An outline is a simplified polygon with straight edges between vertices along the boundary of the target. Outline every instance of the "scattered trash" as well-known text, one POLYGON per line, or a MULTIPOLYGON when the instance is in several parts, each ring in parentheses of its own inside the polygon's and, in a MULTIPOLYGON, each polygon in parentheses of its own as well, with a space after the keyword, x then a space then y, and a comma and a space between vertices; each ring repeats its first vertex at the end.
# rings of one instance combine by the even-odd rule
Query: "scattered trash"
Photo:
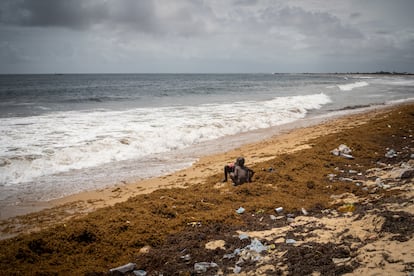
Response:
POLYGON ((276 216, 272 215, 270 215, 270 219, 272 220, 276 220, 278 218, 276 216))
POLYGON ((222 257, 225 259, 230 259, 234 258, 238 255, 239 255, 241 251, 238 247, 237 249, 235 249, 233 253, 226 254, 222 257))
POLYGON ((277 213, 281 213, 283 211, 283 207, 277 207, 279 208, 275 208, 275 210, 277 213))
POLYGON ((331 151, 331 153, 336 156, 341 156, 348 159, 354 159, 354 158, 351 154, 352 151, 351 150, 349 147, 343 144, 342 144, 337 148, 331 151))
POLYGON ((128 263, 128 264, 114 268, 110 269, 110 273, 115 272, 119 272, 124 274, 128 272, 132 271, 136 268, 136 264, 134 263, 128 263))
POLYGON ((194 269, 196 273, 201 273, 205 272, 209 269, 218 267, 218 265, 216 263, 212 262, 199 262, 194 264, 194 269))
POLYGON ((265 212, 265 210, 261 209, 260 209, 256 211, 256 214, 261 214, 265 212))
POLYGON ((276 249, 276 245, 275 244, 271 244, 270 246, 269 244, 267 251, 269 252, 276 249))
POLYGON ((305 210, 307 209, 302 208, 301 210, 303 215, 307 216, 309 213, 305 210))
POLYGON ((329 181, 333 181, 336 175, 337 174, 328 174, 327 177, 329 181))
POLYGON ((190 222, 186 224, 189 226, 196 227, 200 227, 201 226, 201 222, 190 222))
POLYGON ((296 240, 292 239, 286 239, 286 244, 295 244, 296 242, 296 240))
POLYGON ((250 245, 248 245, 244 248, 246 249, 254 251, 258 253, 262 253, 260 252, 265 251, 269 248, 268 247, 263 245, 259 240, 255 238, 255 239, 252 240, 250 245))
POLYGON ((355 206, 352 204, 347 204, 340 206, 338 209, 339 212, 345 213, 350 212, 354 212, 355 210, 355 206))
POLYGON ((239 238, 240 240, 249 239, 249 236, 246 234, 243 233, 239 235, 239 238))
POLYGON ((377 178, 376 178, 375 182, 376 186, 383 189, 387 189, 391 187, 390 185, 386 184, 385 185, 380 177, 379 177, 377 178))
POLYGON ((134 270, 133 273, 135 276, 146 276, 147 274, 147 272, 143 270, 134 270))
POLYGON ((190 261, 191 259, 191 255, 190 254, 186 254, 186 255, 179 257, 185 261, 190 261))
POLYGON ((351 257, 346 257, 348 258, 333 258, 332 260, 334 264, 339 264, 344 263, 351 260, 351 257))
POLYGON ((238 274, 240 273, 242 268, 239 266, 235 265, 234 270, 233 268, 233 273, 238 274))
POLYGON ((288 217, 287 220, 288 223, 290 223, 294 222, 294 218, 288 217))
POLYGON ((235 211, 239 214, 243 214, 245 211, 246 210, 242 207, 241 207, 235 211))
POLYGON ((397 152, 393 149, 390 149, 385 155, 385 157, 389 158, 393 158, 397 156, 397 152))
POLYGON ((341 154, 342 157, 349 159, 353 159, 355 158, 351 155, 347 154, 341 154))

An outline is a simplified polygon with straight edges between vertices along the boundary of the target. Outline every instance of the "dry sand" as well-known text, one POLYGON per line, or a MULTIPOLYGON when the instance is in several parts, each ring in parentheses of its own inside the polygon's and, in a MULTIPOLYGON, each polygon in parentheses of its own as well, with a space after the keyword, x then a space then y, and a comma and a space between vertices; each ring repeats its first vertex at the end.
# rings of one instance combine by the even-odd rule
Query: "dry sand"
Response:
POLYGON ((315 126, 295 129, 269 139, 220 154, 203 157, 190 168, 166 176, 75 195, 40 205, 34 203, 32 208, 54 207, 40 212, 3 220, 0 225, 3 240, 1 246, 1 270, 7 274, 31 272, 69 274, 104 273, 113 267, 132 262, 152 275, 191 275, 197 262, 216 262, 219 268, 209 268, 204 275, 231 274, 240 266, 240 275, 280 274, 303 275, 337 275, 345 273, 375 275, 405 275, 414 271, 413 216, 413 198, 412 175, 401 177, 401 173, 409 171, 412 166, 414 119, 414 104, 389 109, 381 109, 329 121, 315 126), (256 171, 253 183, 234 188, 228 183, 221 183, 223 165, 239 156, 245 156, 248 165, 256 171), (349 159, 332 155, 330 151, 344 143, 350 147, 355 158, 349 159), (267 251, 259 253, 244 249, 255 237, 267 247, 267 251), (384 155, 391 147, 397 151, 397 157, 387 159, 384 155), (222 257, 233 252, 236 248, 242 251, 231 259, 222 257), (238 214, 234 211, 242 205, 246 213, 238 214), (273 210, 282 205, 285 210, 279 214, 273 210), (239 233, 245 233, 249 238, 241 241, 239 233), (286 244, 286 238, 295 240, 295 244, 286 244), (32 233, 11 239, 15 234, 32 233), (307 216, 303 215, 302 208, 306 210, 307 216))

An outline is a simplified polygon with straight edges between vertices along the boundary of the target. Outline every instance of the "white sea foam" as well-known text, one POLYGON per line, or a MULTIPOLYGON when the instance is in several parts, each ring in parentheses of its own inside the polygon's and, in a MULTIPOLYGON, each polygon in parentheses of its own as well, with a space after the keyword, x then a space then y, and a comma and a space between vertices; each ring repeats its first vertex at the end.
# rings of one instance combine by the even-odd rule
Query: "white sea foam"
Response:
POLYGON ((365 81, 358 81, 353 83, 341 85, 337 85, 340 90, 343 91, 350 91, 356 88, 364 87, 369 85, 369 83, 365 81))
POLYGON ((316 109, 330 102, 330 98, 323 93, 303 96, 279 97, 263 102, 248 101, 223 104, 208 104, 196 106, 181 106, 133 109, 122 111, 99 110, 87 112, 74 111, 53 113, 39 116, 27 117, 0 118, 0 184, 8 186, 33 181, 38 177, 57 174, 79 169, 90 168, 113 162, 149 157, 155 154, 181 149, 202 142, 225 136, 287 123, 304 117, 309 110, 316 109))

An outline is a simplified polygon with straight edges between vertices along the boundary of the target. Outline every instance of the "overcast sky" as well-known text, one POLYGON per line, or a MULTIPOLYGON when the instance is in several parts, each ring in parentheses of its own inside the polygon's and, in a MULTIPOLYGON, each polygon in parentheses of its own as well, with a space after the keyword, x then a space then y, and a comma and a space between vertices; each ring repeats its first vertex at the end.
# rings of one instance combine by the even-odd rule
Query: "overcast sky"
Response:
POLYGON ((175 73, 302 72, 348 72, 387 71, 414 72, 414 1, 408 0, 262 0, 72 0, 0 0, 0 73, 175 73))

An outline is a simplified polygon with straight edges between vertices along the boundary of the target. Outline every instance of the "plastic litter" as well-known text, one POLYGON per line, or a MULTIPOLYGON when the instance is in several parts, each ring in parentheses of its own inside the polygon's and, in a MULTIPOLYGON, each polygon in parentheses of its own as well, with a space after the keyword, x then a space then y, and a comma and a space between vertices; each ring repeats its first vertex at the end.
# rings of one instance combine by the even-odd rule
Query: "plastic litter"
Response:
POLYGON ((275 208, 275 210, 277 213, 281 213, 283 211, 283 207, 277 207, 279 208, 275 208))
POLYGON ((303 215, 307 216, 309 214, 305 208, 302 208, 301 210, 303 215))
POLYGON ((296 242, 296 240, 292 239, 286 239, 286 244, 295 244, 296 242))
POLYGON ((239 214, 243 214, 245 211, 246 210, 242 207, 241 207, 235 211, 239 214))
POLYGON ((133 273, 135 276, 146 276, 147 274, 147 272, 143 270, 134 270, 133 273))
POLYGON ((338 147, 331 151, 332 154, 336 156, 341 156, 348 159, 354 159, 354 158, 351 154, 352 150, 346 145, 342 144, 338 146, 338 147))
POLYGON ((222 257, 225 259, 230 259, 234 258, 241 253, 241 251, 238 247, 237 249, 235 249, 233 253, 226 254, 222 257))
POLYGON ((216 263, 212 262, 199 262, 194 264, 194 269, 196 273, 201 273, 205 272, 209 269, 218 267, 218 265, 216 263))
POLYGON ((233 273, 238 274, 240 273, 242 268, 239 266, 235 265, 234 270, 233 268, 233 273))
POLYGON ((254 251, 258 253, 260 253, 267 250, 268 248, 268 247, 263 245, 259 240, 255 238, 255 239, 252 240, 250 245, 248 245, 244 248, 246 249, 254 251))
POLYGON ((250 237, 246 234, 243 233, 239 235, 239 239, 242 240, 247 239, 250 237))
POLYGON ((352 204, 346 204, 344 205, 339 207, 338 210, 340 212, 344 213, 351 212, 355 211, 355 206, 352 204))
POLYGON ((115 272, 126 273, 132 271, 136 268, 136 264, 134 263, 128 263, 128 264, 114 268, 110 269, 110 272, 115 272))
POLYGON ((385 155, 385 157, 389 158, 393 158, 397 156, 397 152, 393 149, 390 149, 385 155))

